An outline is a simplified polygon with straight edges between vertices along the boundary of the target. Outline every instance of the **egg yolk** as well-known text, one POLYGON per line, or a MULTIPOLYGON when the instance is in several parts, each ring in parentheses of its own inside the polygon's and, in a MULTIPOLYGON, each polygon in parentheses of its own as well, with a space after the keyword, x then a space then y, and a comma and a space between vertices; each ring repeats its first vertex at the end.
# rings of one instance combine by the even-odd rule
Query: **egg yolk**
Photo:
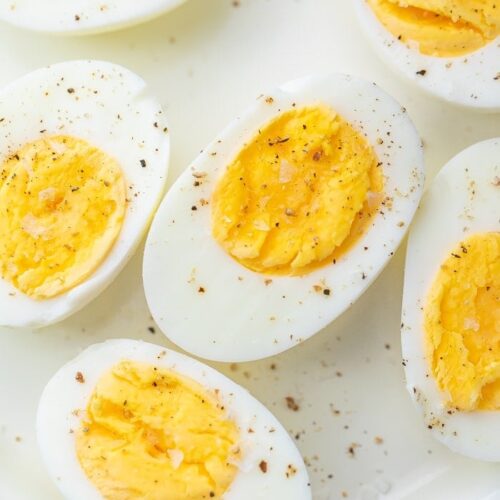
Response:
POLYGON ((124 360, 100 378, 90 398, 83 423, 76 436, 76 450, 80 464, 87 476, 104 498, 112 500, 134 500, 139 498, 147 500, 220 499, 237 474, 239 432, 235 423, 229 418, 214 393, 210 393, 194 381, 171 371, 135 361, 124 360))
POLYGON ((124 177, 117 162, 107 154, 83 140, 68 136, 50 136, 27 144, 6 159, 0 166, 0 275, 22 292, 35 299, 47 299, 58 295, 76 286, 92 274, 108 254, 120 231, 126 211, 126 190, 124 177))
POLYGON ((428 356, 432 373, 440 389, 446 394, 448 406, 462 411, 485 410, 500 410, 500 232, 475 234, 463 242, 451 253, 443 263, 432 285, 424 311, 424 324, 428 356))
POLYGON ((294 275, 304 274, 337 258, 351 246, 368 227, 382 200, 383 175, 375 153, 365 138, 333 110, 323 106, 294 109, 281 114, 260 130, 256 136, 243 148, 228 167, 217 185, 212 198, 212 232, 215 239, 231 256, 246 267, 257 272, 294 275))
POLYGON ((368 0, 369 4, 382 24, 396 37, 404 42, 416 43, 422 54, 440 57, 450 57, 459 56, 470 53, 479 49, 495 39, 500 33, 500 8, 497 0, 368 0))

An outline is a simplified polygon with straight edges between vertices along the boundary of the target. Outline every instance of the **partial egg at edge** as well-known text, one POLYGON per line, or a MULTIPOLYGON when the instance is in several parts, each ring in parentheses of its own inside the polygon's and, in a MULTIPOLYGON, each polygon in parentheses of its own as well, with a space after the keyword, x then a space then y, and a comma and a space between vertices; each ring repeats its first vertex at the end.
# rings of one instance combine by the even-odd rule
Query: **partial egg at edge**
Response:
POLYGON ((366 0, 356 0, 354 5, 360 25, 367 39, 383 61, 395 72, 427 93, 453 104, 470 109, 486 112, 496 112, 500 110, 500 96, 498 76, 500 69, 498 62, 500 58, 500 43, 498 38, 475 52, 458 57, 432 57, 420 53, 417 48, 413 48, 398 40, 381 24, 368 4, 366 0))
POLYGON ((122 360, 134 361, 164 368, 196 381, 207 391, 215 392, 227 411, 228 416, 235 421, 240 431, 242 455, 236 478, 222 498, 231 499, 279 498, 307 500, 312 498, 307 471, 294 442, 274 416, 243 388, 215 370, 189 357, 150 343, 126 339, 116 339, 93 345, 62 367, 48 383, 41 396, 37 416, 37 437, 45 464, 52 478, 65 497, 74 500, 86 500, 103 498, 81 469, 75 450, 75 438, 91 393, 101 375, 122 360))
POLYGON ((100 293, 117 275, 136 249, 164 192, 167 178, 170 151, 168 130, 161 106, 150 93, 144 81, 138 76, 121 66, 99 61, 71 61, 39 69, 13 82, 0 91, 0 145, 2 162, 26 143, 44 137, 65 134, 85 140, 117 160, 123 172, 126 182, 127 207, 122 228, 110 251, 92 274, 81 283, 63 294, 44 300, 37 300, 25 295, 4 279, 0 279, 0 324, 13 327, 41 327, 61 320, 83 307, 100 293))
POLYGON ((187 0, 155 0, 139 5, 135 0, 114 0, 104 3, 97 0, 88 1, 82 0, 73 1, 69 3, 63 0, 50 0, 41 3, 35 0, 0 0, 0 20, 24 29, 56 35, 90 35, 119 30, 149 21, 183 4, 187 0))
POLYGON ((500 176, 500 138, 478 143, 459 153, 444 166, 424 196, 409 235, 405 273, 401 332, 403 361, 408 391, 416 405, 422 412, 425 424, 431 431, 434 437, 456 452, 480 460, 500 462, 500 415, 498 411, 476 411, 466 412, 448 408, 445 404, 445 395, 440 392, 431 372, 425 351, 423 316, 429 290, 443 260, 463 241, 473 234, 500 230, 499 207, 500 194, 498 184, 500 176))

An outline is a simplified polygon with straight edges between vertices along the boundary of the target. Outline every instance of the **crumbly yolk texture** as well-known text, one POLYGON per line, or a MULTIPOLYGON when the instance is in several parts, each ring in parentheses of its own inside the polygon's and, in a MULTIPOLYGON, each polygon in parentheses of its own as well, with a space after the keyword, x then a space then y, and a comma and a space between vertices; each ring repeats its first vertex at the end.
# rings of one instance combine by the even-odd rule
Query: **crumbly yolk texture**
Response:
POLYGON ((229 418, 214 393, 210 393, 194 381, 171 371, 135 361, 124 360, 100 378, 90 398, 82 428, 76 434, 76 450, 79 461, 88 478, 105 498, 111 500, 179 500, 220 499, 237 474, 239 432, 236 424, 229 418))
POLYGON ((424 323, 428 357, 433 375, 440 389, 446 394, 448 406, 462 411, 485 410, 500 410, 500 232, 475 234, 457 246, 442 264, 431 288, 424 311, 424 323))
POLYGON ((42 138, 27 144, 6 159, 0 166, 0 274, 22 292, 35 299, 51 298, 69 290, 82 282, 96 270, 111 249, 121 229, 126 210, 126 185, 120 166, 112 157, 83 140, 63 135, 42 138))
POLYGON ((421 53, 438 57, 455 57, 474 52, 494 40, 500 33, 500 7, 497 0, 367 0, 382 24, 396 37, 404 42, 413 42, 417 44, 421 53))
POLYGON ((262 273, 300 275, 331 262, 348 250, 368 227, 382 200, 383 175, 375 153, 363 135, 356 130, 332 109, 324 106, 296 108, 281 114, 260 130, 256 136, 243 148, 228 167, 217 185, 212 198, 212 230, 214 238, 234 258, 247 268, 262 273))

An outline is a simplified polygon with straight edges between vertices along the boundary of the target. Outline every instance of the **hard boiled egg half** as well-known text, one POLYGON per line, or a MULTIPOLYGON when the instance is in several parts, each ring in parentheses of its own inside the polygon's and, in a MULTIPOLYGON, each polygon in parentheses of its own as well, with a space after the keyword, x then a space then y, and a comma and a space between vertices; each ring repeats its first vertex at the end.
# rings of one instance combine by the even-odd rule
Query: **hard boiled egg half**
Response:
POLYGON ((407 385, 413 399, 422 409, 426 425, 436 437, 454 451, 477 459, 500 462, 500 187, 500 139, 492 139, 470 147, 453 158, 439 173, 423 200, 409 237, 404 289, 402 339, 403 354, 407 385))
POLYGON ((466 1, 446 0, 355 0, 361 24, 370 41, 385 62, 423 89, 447 101, 464 106, 491 111, 500 110, 500 11, 497 0, 466 1))
POLYGON ((105 62, 75 61, 55 65, 38 70, 12 83, 0 92, 0 325, 40 327, 61 320, 85 305, 102 291, 121 270, 138 245, 163 194, 169 162, 169 137, 161 107, 151 95, 144 81, 125 68, 105 62))
POLYGON ((145 1, 129 0, 43 0, 0 0, 0 19, 16 26, 36 31, 58 34, 92 34, 114 30, 138 24, 154 18, 173 9, 187 0, 149 0, 145 1))
POLYGON ((199 500, 204 499, 250 500, 263 499, 309 500, 311 496, 307 472, 301 457, 292 440, 274 416, 244 389, 213 369, 185 356, 156 345, 130 340, 111 340, 91 347, 60 369, 47 385, 40 400, 37 419, 37 433, 42 454, 49 472, 66 499, 72 500, 125 499, 199 500))
POLYGON ((376 277, 394 253, 407 229, 420 198, 423 182, 423 165, 421 141, 405 110, 374 84, 350 76, 331 75, 297 80, 260 97, 242 116, 228 126, 189 167, 168 193, 155 218, 147 241, 144 263, 144 283, 148 303, 155 319, 168 338, 184 349, 201 357, 223 361, 245 361, 273 355, 298 344, 318 331, 351 305, 376 277))

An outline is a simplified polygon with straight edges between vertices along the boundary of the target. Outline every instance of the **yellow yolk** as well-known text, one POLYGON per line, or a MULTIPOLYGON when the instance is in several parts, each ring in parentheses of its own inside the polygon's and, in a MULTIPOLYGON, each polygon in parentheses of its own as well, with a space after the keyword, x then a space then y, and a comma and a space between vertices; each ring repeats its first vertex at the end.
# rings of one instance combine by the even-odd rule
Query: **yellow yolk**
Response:
POLYGON ((428 55, 440 57, 450 57, 459 56, 470 53, 479 49, 495 39, 500 33, 500 7, 497 0, 368 0, 368 2, 383 25, 396 37, 404 42, 412 42, 417 43, 421 53, 428 55))
POLYGON ((76 448, 78 459, 88 478, 107 500, 159 500, 220 499, 238 473, 235 464, 239 457, 238 446, 239 432, 235 423, 227 417, 215 394, 209 393, 198 383, 170 371, 134 361, 122 361, 100 378, 89 401, 83 426, 77 433, 76 448))
POLYGON ((481 410, 500 410, 500 233, 495 232, 475 235, 463 242, 452 252, 441 266, 430 291, 424 311, 424 321, 427 349, 433 375, 439 387, 448 397, 447 405, 464 411, 481 410))
POLYGON ((117 162, 105 153, 83 140, 67 136, 52 136, 27 144, 4 161, 0 168, 0 275, 21 291, 34 299, 44 299, 56 296, 76 286, 93 273, 107 255, 120 232, 126 209, 126 190, 124 178, 117 162))
POLYGON ((319 266, 330 263, 348 249, 368 227, 381 202, 383 185, 382 172, 374 151, 363 136, 331 109, 319 106, 291 110, 280 115, 259 131, 258 135, 244 147, 228 167, 215 189, 212 200, 212 230, 214 237, 227 252, 244 266, 258 272, 296 275, 306 273, 319 266))

